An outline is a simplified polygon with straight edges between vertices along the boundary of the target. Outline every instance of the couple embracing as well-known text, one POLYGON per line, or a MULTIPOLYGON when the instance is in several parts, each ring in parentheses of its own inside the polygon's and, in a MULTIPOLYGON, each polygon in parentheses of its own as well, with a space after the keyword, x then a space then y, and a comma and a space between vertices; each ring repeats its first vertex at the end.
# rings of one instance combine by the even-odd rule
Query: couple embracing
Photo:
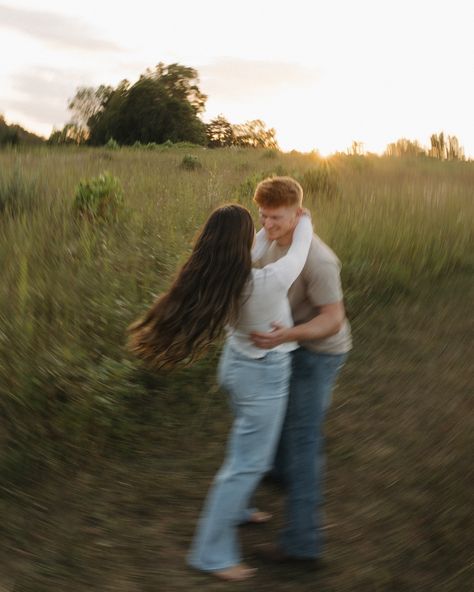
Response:
POLYGON ((235 581, 250 578, 256 571, 242 562, 238 538, 238 526, 243 523, 263 521, 270 516, 251 507, 252 496, 264 475, 270 471, 283 483, 286 491, 285 527, 277 544, 263 550, 270 560, 316 566, 322 553, 321 510, 324 463, 323 421, 330 402, 333 385, 351 347, 350 328, 345 316, 340 278, 340 263, 328 246, 314 234, 310 214, 302 207, 303 189, 297 181, 289 177, 271 177, 257 185, 254 197, 262 227, 257 234, 249 211, 238 204, 223 205, 210 215, 196 241, 190 257, 180 270, 169 290, 159 298, 144 316, 129 328, 131 350, 154 367, 172 367, 180 362, 192 360, 225 330, 227 335, 218 370, 219 384, 228 394, 234 418, 224 461, 209 490, 188 556, 188 565, 224 580, 235 581))

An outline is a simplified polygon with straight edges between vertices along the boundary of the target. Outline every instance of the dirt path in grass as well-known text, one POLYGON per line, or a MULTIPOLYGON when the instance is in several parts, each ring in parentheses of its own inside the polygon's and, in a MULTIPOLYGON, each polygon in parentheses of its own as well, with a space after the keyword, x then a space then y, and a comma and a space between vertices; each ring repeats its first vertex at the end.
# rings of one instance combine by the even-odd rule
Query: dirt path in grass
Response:
POLYGON ((172 438, 151 438, 126 462, 111 458, 91 463, 72 478, 49 478, 37 490, 13 489, 5 484, 0 502, 2 510, 0 572, 0 592, 78 591, 157 592, 240 590, 354 592, 469 592, 474 589, 472 528, 474 475, 472 461, 474 449, 472 368, 472 289, 468 277, 430 287, 422 294, 388 306, 371 308, 354 320, 355 349, 341 377, 327 423, 328 472, 326 486, 326 568, 317 574, 289 567, 268 568, 251 555, 258 543, 273 540, 282 522, 282 494, 268 486, 261 486, 256 497, 259 506, 276 514, 269 525, 242 529, 242 545, 249 562, 260 568, 257 577, 242 584, 224 584, 185 568, 184 557, 209 483, 222 458, 229 417, 221 400, 212 400, 198 418, 172 438))

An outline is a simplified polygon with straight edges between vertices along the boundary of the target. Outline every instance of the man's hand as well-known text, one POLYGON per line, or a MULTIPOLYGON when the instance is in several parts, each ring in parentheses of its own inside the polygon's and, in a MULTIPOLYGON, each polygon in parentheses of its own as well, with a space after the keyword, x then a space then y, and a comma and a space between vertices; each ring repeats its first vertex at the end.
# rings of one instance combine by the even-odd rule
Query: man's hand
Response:
POLYGON ((286 327, 276 322, 272 323, 273 330, 270 332, 255 332, 250 334, 253 344, 258 347, 264 349, 271 349, 283 343, 293 341, 300 342, 326 338, 338 333, 343 325, 345 317, 345 312, 343 302, 338 302, 320 306, 318 314, 307 322, 290 327, 286 327))
POLYGON ((270 332, 254 332, 250 334, 250 336, 254 345, 262 349, 271 349, 285 342, 293 340, 289 337, 290 329, 278 323, 274 322, 272 324, 273 330, 270 332))

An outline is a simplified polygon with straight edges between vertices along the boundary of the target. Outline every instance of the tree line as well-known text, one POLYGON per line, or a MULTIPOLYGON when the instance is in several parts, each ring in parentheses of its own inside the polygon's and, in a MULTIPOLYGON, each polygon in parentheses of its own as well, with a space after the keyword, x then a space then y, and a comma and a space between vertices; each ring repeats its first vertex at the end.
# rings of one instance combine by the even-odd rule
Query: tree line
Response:
POLYGON ((12 146, 22 144, 40 144, 44 141, 41 137, 26 130, 22 127, 16 124, 12 125, 7 124, 4 116, 0 114, 0 146, 4 146, 8 145, 12 146))
POLYGON ((385 151, 385 155, 398 157, 405 156, 428 156, 440 160, 465 160, 464 150, 456 136, 446 135, 442 131, 438 134, 432 134, 430 137, 430 146, 426 149, 417 141, 409 140, 405 138, 400 139, 395 142, 388 145, 385 151))
POLYGON ((160 63, 155 68, 146 70, 134 84, 125 79, 115 87, 107 85, 96 87, 79 87, 68 105, 72 119, 60 130, 54 131, 48 140, 52 144, 74 143, 78 144, 103 145, 112 140, 124 145, 173 142, 190 142, 211 147, 244 146, 278 149, 275 129, 267 127, 263 120, 257 119, 240 124, 232 124, 221 114, 206 125, 199 116, 204 112, 207 96, 200 90, 198 74, 194 68, 175 63, 168 65, 160 63))
MULTIPOLYGON (((256 119, 240 124, 232 124, 221 114, 206 124, 201 119, 208 98, 200 89, 197 69, 176 63, 166 65, 160 62, 156 67, 145 71, 134 84, 124 79, 116 87, 109 85, 101 85, 97 87, 79 87, 68 105, 71 116, 70 121, 60 130, 53 130, 47 142, 52 145, 83 144, 98 146, 112 142, 122 145, 188 142, 213 148, 234 146, 278 149, 275 129, 267 127, 261 119, 256 119)), ((441 132, 430 136, 430 148, 423 148, 418 142, 402 138, 388 145, 384 155, 397 157, 414 156, 427 156, 441 160, 464 160, 464 151, 457 138, 441 132)), ((42 139, 18 126, 9 126, 0 114, 0 146, 28 143, 40 143, 42 139)), ((353 141, 349 154, 360 155, 364 153, 362 142, 353 141)))

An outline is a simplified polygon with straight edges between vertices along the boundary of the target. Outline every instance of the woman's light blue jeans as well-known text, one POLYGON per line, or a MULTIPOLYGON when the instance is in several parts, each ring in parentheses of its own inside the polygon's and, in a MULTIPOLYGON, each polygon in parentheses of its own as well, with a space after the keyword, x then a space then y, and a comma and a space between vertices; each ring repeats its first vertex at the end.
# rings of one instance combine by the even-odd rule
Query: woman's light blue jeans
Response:
POLYGON ((239 564, 241 560, 237 528, 247 514, 250 500, 262 477, 272 466, 286 409, 289 387, 291 360, 289 353, 270 351, 263 358, 255 359, 249 358, 236 351, 226 344, 220 360, 218 375, 219 383, 229 394, 234 421, 228 442, 226 457, 211 486, 200 518, 188 558, 188 563, 195 568, 205 571, 217 571, 239 564))

